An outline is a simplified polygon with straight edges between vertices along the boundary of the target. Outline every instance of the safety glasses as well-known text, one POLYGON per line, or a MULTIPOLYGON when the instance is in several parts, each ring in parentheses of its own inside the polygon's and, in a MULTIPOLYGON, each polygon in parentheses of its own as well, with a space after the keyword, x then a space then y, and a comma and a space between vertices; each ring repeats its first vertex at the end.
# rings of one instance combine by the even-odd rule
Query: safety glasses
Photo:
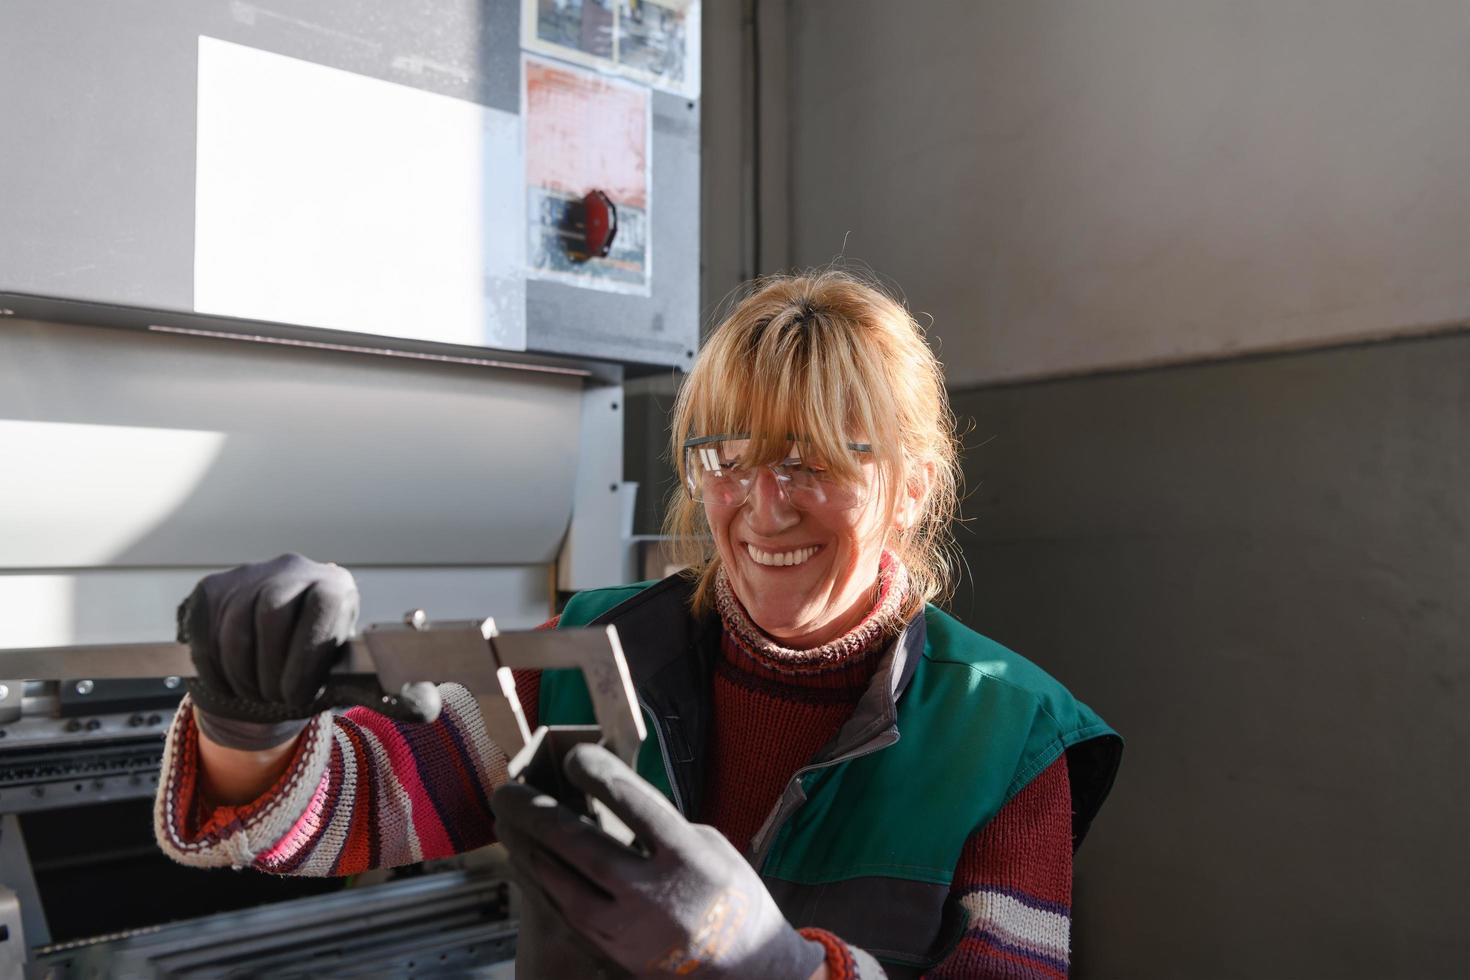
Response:
MULTIPOLYGON (((694 501, 726 507, 738 507, 748 499, 761 467, 747 464, 751 443, 748 432, 692 438, 683 443, 685 486, 694 501)), ((846 509, 860 506, 866 502, 870 489, 868 480, 854 481, 835 476, 827 462, 817 458, 809 452, 803 455, 801 442, 793 441, 786 459, 763 466, 774 474, 777 486, 792 505, 804 509, 823 507, 846 509)), ((872 454, 871 444, 848 442, 847 449, 856 454, 872 454)))

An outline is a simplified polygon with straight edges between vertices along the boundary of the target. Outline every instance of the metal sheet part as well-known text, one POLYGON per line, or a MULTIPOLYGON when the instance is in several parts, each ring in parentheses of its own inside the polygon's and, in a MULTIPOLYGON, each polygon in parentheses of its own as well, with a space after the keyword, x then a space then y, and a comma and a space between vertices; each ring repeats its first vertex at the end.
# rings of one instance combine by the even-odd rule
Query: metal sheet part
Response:
POLYGON ((11 888, 0 884, 0 978, 22 977, 26 950, 25 938, 21 922, 20 900, 11 888))
POLYGON ((8 933, 0 942, 0 978, 14 975, 6 970, 18 949, 23 959, 28 946, 45 944, 51 941, 50 931, 41 903, 34 872, 29 857, 20 821, 14 814, 6 813, 0 820, 0 883, 0 922, 8 933), (12 916, 19 916, 19 925, 13 920, 12 916), (10 907, 13 901, 19 908, 10 907))
MULTIPOLYGON (((528 743, 531 734, 517 697, 512 669, 580 669, 585 677, 599 726, 609 748, 630 764, 647 734, 615 627, 497 633, 492 618, 421 626, 406 624, 375 624, 349 643, 338 672, 375 675, 385 692, 397 692, 406 684, 425 681, 460 683, 477 696, 489 734, 508 756, 514 756, 528 743)), ((196 674, 187 646, 174 642, 0 650, 0 683, 19 691, 23 680, 79 679, 84 682, 119 678, 188 677, 196 674)))
MULTIPOLYGON (((192 677, 197 675, 187 645, 176 643, 134 643, 10 649, 0 651, 0 677, 19 680, 92 679, 192 677)), ((365 644, 354 640, 342 669, 354 673, 374 673, 373 662, 365 644)))
POLYGON ((475 695, 489 738, 509 756, 516 754, 530 735, 515 695, 514 680, 503 675, 488 642, 496 631, 492 618, 458 623, 436 624, 428 630, 410 625, 389 624, 373 626, 362 635, 377 669, 379 681, 385 691, 397 691, 405 684, 423 681, 460 683, 475 695))
POLYGON ((507 668, 572 668, 582 670, 593 704, 594 713, 607 746, 624 761, 632 764, 647 733, 637 702, 626 660, 615 627, 517 632, 497 635, 492 642, 498 661, 507 668))

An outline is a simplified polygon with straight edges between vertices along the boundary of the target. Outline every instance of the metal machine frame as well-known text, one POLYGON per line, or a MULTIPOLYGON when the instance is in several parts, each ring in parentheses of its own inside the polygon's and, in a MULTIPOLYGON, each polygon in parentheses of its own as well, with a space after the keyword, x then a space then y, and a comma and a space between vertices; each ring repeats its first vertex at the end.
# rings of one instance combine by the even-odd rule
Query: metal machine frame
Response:
MULTIPOLYGON (((335 672, 367 676, 386 701, 408 685, 425 681, 461 683, 475 695, 488 735, 508 756, 510 778, 523 780, 593 818, 607 832, 628 843, 633 837, 624 825, 597 801, 586 798, 562 777, 562 757, 575 743, 598 741, 631 765, 647 733, 615 626, 499 632, 491 618, 431 624, 422 610, 413 610, 399 623, 373 625, 349 643, 335 672), (513 671, 527 669, 580 669, 587 683, 597 724, 589 726, 539 726, 533 733, 522 710, 513 671)), ((187 645, 176 643, 142 643, 0 650, 0 702, 0 724, 23 735, 9 744, 24 745, 86 732, 67 731, 65 719, 56 716, 66 701, 138 686, 152 695, 181 693, 182 680, 196 673, 187 645)), ((8 879, 0 889, 0 976, 10 976, 29 956, 27 941, 49 942, 15 814, 7 812, 0 834, 0 852, 8 879)), ((167 941, 151 942, 151 948, 183 949, 198 946, 186 929, 167 941)), ((117 950, 141 956, 138 939, 130 935, 117 950)), ((130 796, 153 791, 152 783, 138 782, 130 796)), ((268 910, 259 911, 260 922, 275 921, 268 910)), ((211 956, 197 949, 185 959, 211 956)), ((162 720, 153 714, 152 729, 162 720)))

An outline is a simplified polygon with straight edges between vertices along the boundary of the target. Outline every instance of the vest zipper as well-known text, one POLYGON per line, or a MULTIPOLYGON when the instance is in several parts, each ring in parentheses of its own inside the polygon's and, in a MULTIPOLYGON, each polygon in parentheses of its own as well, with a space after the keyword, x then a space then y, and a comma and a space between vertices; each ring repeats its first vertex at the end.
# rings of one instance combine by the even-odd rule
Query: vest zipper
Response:
POLYGON ((659 716, 649 708, 642 696, 634 694, 641 710, 648 716, 657 741, 674 803, 678 811, 688 817, 678 786, 676 775, 673 768, 659 716))
POLYGON ((856 748, 842 755, 820 763, 810 764, 797 770, 783 791, 776 806, 756 835, 752 843, 750 862, 753 868, 760 872, 776 835, 784 824, 805 801, 805 789, 800 785, 802 777, 811 772, 844 763, 890 746, 900 740, 897 728, 890 725, 888 729, 856 748))
MULTIPOLYGON (((896 701, 891 700, 883 707, 883 716, 886 720, 886 728, 858 746, 830 760, 806 765, 795 772, 780 796, 776 805, 752 840, 750 850, 750 864, 760 873, 776 836, 784 824, 805 801, 805 791, 801 784, 802 777, 811 772, 841 764, 886 748, 899 740, 896 701)), ((906 626, 894 641, 894 649, 902 654, 912 626, 906 626)), ((901 660, 894 668, 902 670, 901 660)))

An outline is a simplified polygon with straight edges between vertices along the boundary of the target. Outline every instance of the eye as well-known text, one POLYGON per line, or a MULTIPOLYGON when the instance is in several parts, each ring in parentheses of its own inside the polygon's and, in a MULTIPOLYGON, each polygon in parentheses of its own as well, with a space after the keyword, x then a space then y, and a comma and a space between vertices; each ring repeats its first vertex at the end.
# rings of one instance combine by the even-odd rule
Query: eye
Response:
POLYGON ((747 454, 748 440, 730 440, 719 444, 717 448, 719 468, 723 470, 728 469, 740 470, 744 468, 744 459, 747 454))
POLYGON ((826 465, 817 460, 805 460, 799 457, 790 457, 779 464, 782 470, 790 475, 798 475, 804 478, 817 481, 825 481, 829 476, 826 465))
POLYGON ((814 475, 825 474, 829 468, 823 460, 815 458, 792 457, 786 461, 784 465, 814 475))

